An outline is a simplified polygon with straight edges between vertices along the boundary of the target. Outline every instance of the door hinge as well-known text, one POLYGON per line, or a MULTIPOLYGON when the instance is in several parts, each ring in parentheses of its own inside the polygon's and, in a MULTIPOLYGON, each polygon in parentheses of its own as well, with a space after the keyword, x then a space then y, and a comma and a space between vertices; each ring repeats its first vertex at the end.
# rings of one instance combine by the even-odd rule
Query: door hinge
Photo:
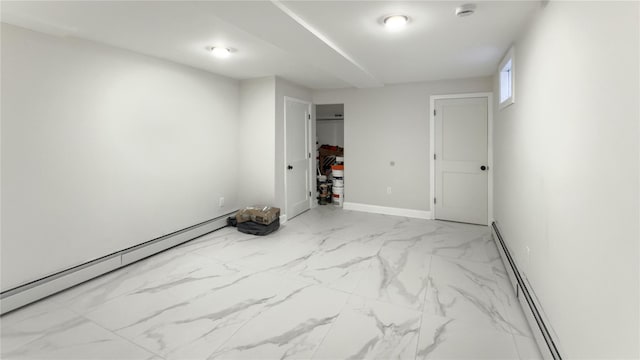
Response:
POLYGON ((433 115, 436 116, 436 111, 435 108, 433 111, 433 115))
POLYGON ((311 198, 312 193, 311 195, 311 191, 309 191, 309 195, 311 198))
POLYGON ((434 199, 434 204, 438 203, 437 202, 435 196, 434 199))
POLYGON ((434 160, 436 160, 436 154, 434 154, 434 160))
POLYGON ((307 153, 309 154, 309 158, 311 158, 311 153, 307 153))
POLYGON ((309 113, 308 115, 308 119, 311 119, 311 117, 309 113))

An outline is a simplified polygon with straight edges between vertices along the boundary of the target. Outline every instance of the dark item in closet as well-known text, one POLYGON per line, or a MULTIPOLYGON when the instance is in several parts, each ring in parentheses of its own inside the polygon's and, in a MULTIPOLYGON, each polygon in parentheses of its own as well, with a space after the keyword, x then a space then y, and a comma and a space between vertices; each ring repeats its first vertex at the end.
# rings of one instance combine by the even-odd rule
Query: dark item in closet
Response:
POLYGON ((344 148, 337 146, 325 145, 321 146, 318 150, 319 156, 319 166, 320 170, 323 175, 329 175, 331 171, 330 167, 334 164, 337 156, 342 157, 344 156, 344 148))
POLYGON ((237 227, 240 232, 253 235, 264 236, 272 233, 279 229, 280 223, 279 219, 276 220, 267 225, 256 223, 252 221, 243 222, 237 224, 237 227))

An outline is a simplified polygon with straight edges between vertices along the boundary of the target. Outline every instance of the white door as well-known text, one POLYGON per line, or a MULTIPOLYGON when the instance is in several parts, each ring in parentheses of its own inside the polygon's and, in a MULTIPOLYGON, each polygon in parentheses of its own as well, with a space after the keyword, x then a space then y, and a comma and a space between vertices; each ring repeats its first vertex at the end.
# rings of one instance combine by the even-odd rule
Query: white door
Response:
POLYGON ((285 98, 285 165, 286 169, 285 182, 285 199, 286 207, 285 211, 288 220, 296 216, 310 208, 310 157, 309 140, 311 104, 290 98, 285 98))
POLYGON ((471 98, 441 99, 435 100, 435 196, 434 202, 435 218, 445 220, 487 225, 488 217, 488 98, 484 97, 471 98))

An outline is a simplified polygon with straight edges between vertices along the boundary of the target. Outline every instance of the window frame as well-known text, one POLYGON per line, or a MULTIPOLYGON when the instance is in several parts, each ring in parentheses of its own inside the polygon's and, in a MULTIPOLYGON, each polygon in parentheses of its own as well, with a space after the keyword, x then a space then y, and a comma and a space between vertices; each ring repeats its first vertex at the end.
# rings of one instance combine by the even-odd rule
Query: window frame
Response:
POLYGON ((499 109, 501 110, 515 103, 515 47, 511 46, 501 61, 498 67, 498 97, 499 109), (511 65, 509 70, 510 74, 509 80, 510 96, 503 100, 502 99, 502 90, 503 90, 502 73, 509 61, 511 65))

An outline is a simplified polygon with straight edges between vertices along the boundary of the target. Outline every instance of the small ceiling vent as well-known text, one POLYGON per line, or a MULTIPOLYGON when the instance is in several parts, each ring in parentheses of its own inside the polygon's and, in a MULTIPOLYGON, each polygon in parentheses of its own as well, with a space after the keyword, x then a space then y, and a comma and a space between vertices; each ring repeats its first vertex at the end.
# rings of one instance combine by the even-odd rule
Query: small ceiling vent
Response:
POLYGON ((475 12, 476 6, 475 4, 465 4, 456 8, 455 14, 459 17, 464 17, 472 15, 475 12))

